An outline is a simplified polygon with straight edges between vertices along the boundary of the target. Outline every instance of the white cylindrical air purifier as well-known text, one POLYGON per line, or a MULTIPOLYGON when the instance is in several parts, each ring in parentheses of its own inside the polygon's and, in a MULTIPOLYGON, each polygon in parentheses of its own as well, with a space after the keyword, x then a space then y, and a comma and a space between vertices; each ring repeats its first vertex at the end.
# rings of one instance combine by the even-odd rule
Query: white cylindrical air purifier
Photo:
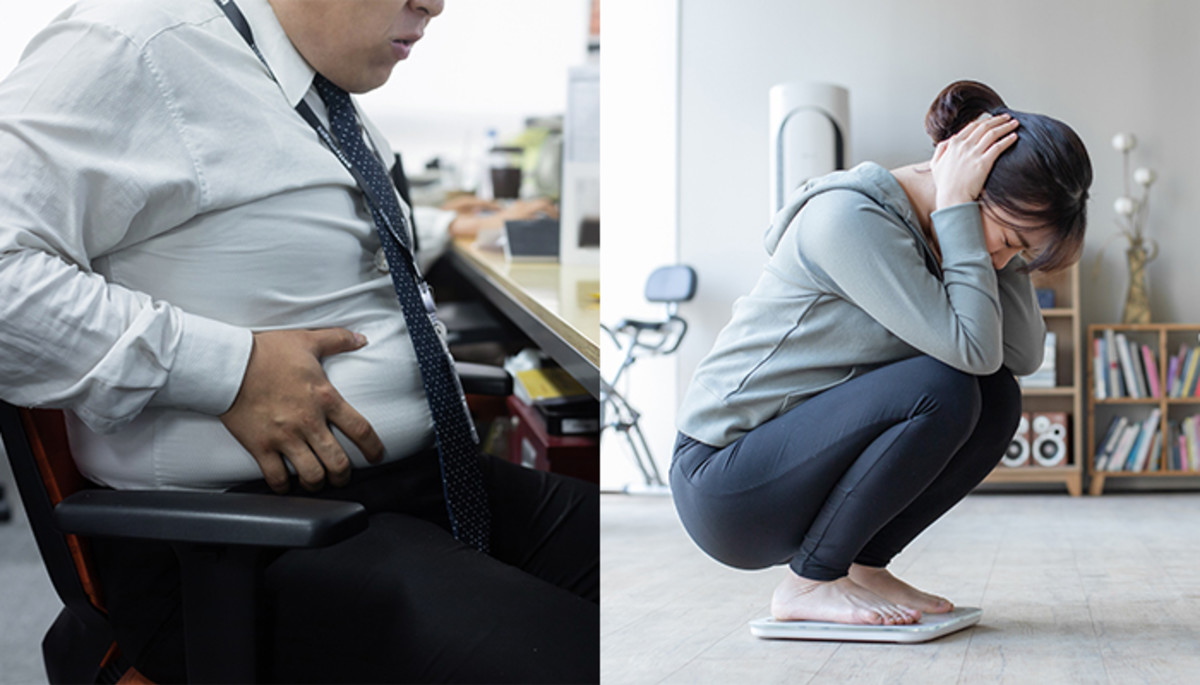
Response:
POLYGON ((770 144, 770 211, 772 215, 781 208, 790 192, 810 179, 844 167, 849 129, 849 93, 844 87, 826 83, 794 82, 774 85, 769 92, 770 144))

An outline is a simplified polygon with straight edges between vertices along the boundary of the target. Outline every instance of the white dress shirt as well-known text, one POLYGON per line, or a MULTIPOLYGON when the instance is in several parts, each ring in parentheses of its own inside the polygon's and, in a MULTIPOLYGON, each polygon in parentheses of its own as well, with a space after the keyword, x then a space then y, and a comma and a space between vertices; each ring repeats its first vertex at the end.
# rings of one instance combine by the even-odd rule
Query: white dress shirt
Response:
MULTIPOLYGON (((252 331, 340 326, 366 335, 365 348, 324 359, 327 376, 348 402, 370 420, 392 461, 433 445, 432 425, 413 352, 389 277, 376 267, 379 238, 355 181, 293 108, 303 97, 323 119, 326 108, 310 87, 315 73, 291 44, 266 0, 238 0, 278 85, 212 0, 85 0, 65 12, 31 42, 17 68, 0 86, 0 395, 12 403, 67 408, 71 446, 85 476, 112 487, 214 489, 263 477, 256 463, 218 421, 238 392, 251 349, 252 331)), ((394 158, 384 139, 360 113, 369 141, 386 161, 394 158)), ((366 465, 357 448, 338 434, 355 465, 366 465)))

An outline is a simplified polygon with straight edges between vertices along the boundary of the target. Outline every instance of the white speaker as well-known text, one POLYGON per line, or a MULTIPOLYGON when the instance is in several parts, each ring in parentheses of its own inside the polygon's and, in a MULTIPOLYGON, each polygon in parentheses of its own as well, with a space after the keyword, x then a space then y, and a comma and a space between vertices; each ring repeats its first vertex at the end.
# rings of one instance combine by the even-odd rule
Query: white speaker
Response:
POLYGON ((849 137, 849 93, 844 87, 826 83, 795 82, 775 85, 769 90, 770 168, 770 212, 772 216, 780 209, 789 194, 808 180, 845 167, 847 141, 849 137))
POLYGON ((1001 459, 1001 464, 1007 467, 1020 467, 1028 464, 1031 456, 1030 429, 1030 413, 1023 413, 1021 417, 1016 431, 1005 454, 1001 459))
POLYGON ((1067 443, 1067 414, 1063 412, 1032 413, 1031 423, 1033 440, 1032 445, 1032 457, 1037 465, 1045 467, 1061 466, 1066 460, 1068 452, 1067 443))

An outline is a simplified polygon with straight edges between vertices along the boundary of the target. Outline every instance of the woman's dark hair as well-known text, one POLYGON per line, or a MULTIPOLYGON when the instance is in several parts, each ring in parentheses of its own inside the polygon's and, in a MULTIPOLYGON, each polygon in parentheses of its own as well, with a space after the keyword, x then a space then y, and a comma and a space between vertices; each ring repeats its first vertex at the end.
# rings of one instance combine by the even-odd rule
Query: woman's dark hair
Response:
POLYGON ((1093 176, 1087 150, 1075 132, 1062 122, 1046 116, 1010 110, 994 89, 976 81, 958 81, 947 86, 934 100, 925 118, 925 127, 935 144, 949 138, 982 114, 1011 114, 1019 123, 1017 142, 998 157, 984 185, 980 201, 986 207, 1000 208, 1022 222, 1011 227, 1017 230, 1052 228, 1052 236, 1046 248, 1027 266, 1027 270, 1053 271, 1068 267, 1080 258, 1085 234, 1088 192, 1093 176))

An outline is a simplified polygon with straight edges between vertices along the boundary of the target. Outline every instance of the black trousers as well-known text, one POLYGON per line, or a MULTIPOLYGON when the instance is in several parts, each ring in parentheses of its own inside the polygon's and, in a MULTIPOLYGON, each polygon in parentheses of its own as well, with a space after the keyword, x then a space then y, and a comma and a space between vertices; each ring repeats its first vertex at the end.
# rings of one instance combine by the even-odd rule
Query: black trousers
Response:
POLYGON ((719 449, 680 434, 669 476, 677 510, 689 535, 708 555, 732 567, 751 569, 787 564, 801 577, 831 581, 846 575, 852 562, 882 568, 915 537, 970 492, 997 464, 1016 430, 1021 406, 1019 387, 1006 369, 982 378, 959 372, 929 357, 921 356, 887 365, 817 395, 719 449))
MULTIPOLYGON (((392 464, 358 471, 347 488, 327 488, 314 496, 362 502, 369 512, 368 530, 327 548, 285 551, 263 561, 265 605, 260 610, 260 660, 265 676, 276 682, 325 682, 594 683, 599 681, 599 541, 598 488, 592 484, 519 467, 491 457, 480 457, 492 511, 491 554, 485 556, 451 537, 436 453, 431 451, 392 464)), ((96 539, 93 546, 109 612, 123 651, 144 675, 158 682, 179 682, 185 678, 177 562, 167 545, 96 539)), ((263 483, 237 489, 268 492, 263 483)))

